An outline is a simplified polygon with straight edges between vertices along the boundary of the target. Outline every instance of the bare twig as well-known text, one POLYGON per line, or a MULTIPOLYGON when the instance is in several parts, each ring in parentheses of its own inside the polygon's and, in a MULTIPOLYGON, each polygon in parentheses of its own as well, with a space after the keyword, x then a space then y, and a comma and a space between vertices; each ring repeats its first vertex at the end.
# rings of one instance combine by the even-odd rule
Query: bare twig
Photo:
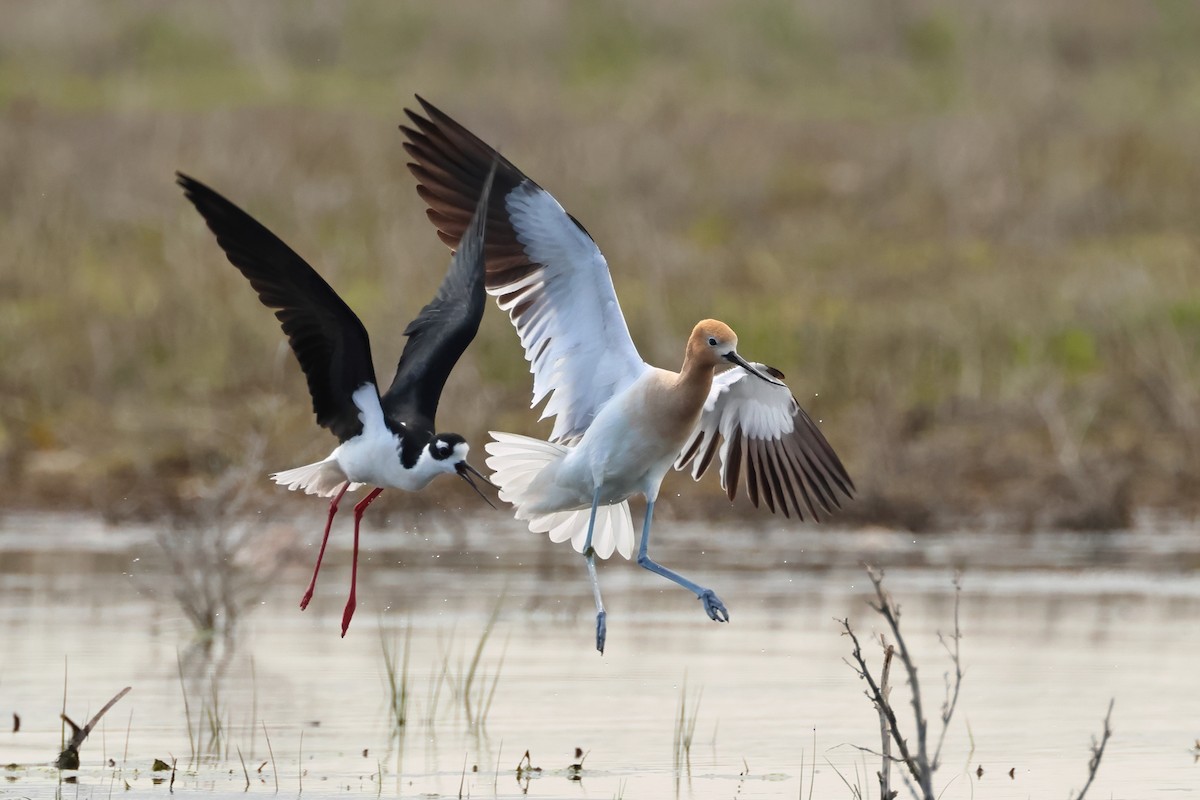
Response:
POLYGON ((870 606, 885 618, 896 642, 897 651, 905 668, 911 690, 911 702, 914 712, 914 721, 916 728, 917 751, 915 764, 910 765, 910 770, 921 789, 922 795, 929 800, 933 799, 932 782, 932 774, 927 749, 927 722, 923 710, 916 665, 913 661, 900 629, 900 609, 882 588, 883 572, 867 567, 867 574, 875 589, 878 605, 870 606))
POLYGON ((1115 698, 1110 701, 1103 725, 1103 730, 1099 742, 1093 737, 1091 748, 1091 756, 1088 766, 1088 777, 1083 787, 1073 800, 1083 800, 1095 777, 1099 768, 1106 745, 1112 734, 1110 722, 1115 698))
POLYGON ((897 757, 893 755, 886 755, 881 751, 868 747, 859 745, 850 744, 846 745, 862 753, 882 758, 885 757, 892 763, 903 765, 905 763, 902 758, 897 757))
POLYGON ((950 639, 952 646, 939 631, 938 638, 951 660, 954 672, 953 684, 949 673, 945 674, 946 695, 941 714, 942 728, 931 764, 931 771, 935 771, 940 764, 940 757, 946 734, 958 700, 964 672, 961 665, 960 654, 960 641, 962 637, 959 621, 959 616, 962 585, 962 577, 960 572, 954 578, 955 597, 954 616, 954 631, 950 639))
POLYGON ((882 748, 877 754, 866 748, 858 749, 881 757, 881 768, 878 774, 882 799, 889 800, 897 795, 890 773, 891 763, 902 763, 906 768, 898 773, 909 792, 922 800, 934 800, 932 777, 940 763, 940 756, 947 729, 955 711, 963 677, 959 648, 962 633, 959 624, 959 601, 961 594, 961 578, 956 576, 954 584, 956 590, 953 634, 948 637, 938 634, 939 640, 951 659, 954 673, 946 672, 946 696, 941 713, 942 728, 932 760, 929 756, 928 739, 928 724, 924 714, 917 669, 900 628, 900 608, 883 588, 883 572, 869 567, 867 572, 875 591, 875 598, 867 604, 884 618, 894 642, 889 644, 885 635, 880 635, 879 641, 884 653, 884 660, 878 683, 866 664, 859 641, 847 619, 840 620, 844 633, 851 638, 853 663, 846 661, 867 683, 866 695, 876 708, 880 719, 882 748), (903 666, 911 692, 916 731, 912 747, 901 734, 894 709, 890 701, 890 668, 896 655, 903 666))
MULTIPOLYGON (((891 789, 891 774, 890 770, 892 759, 890 747, 891 743, 888 717, 884 706, 876 703, 876 708, 879 714, 881 730, 881 768, 878 775, 882 800, 890 800, 896 795, 891 789)), ((894 653, 894 647, 887 644, 885 639, 881 634, 880 643, 885 652, 879 685, 880 694, 885 704, 889 701, 890 689, 888 682, 891 664, 894 653)))
POLYGON ((868 684, 867 696, 882 712, 887 721, 888 729, 900 755, 899 760, 907 766, 909 771, 920 785, 921 781, 921 768, 909 751, 907 741, 900 736, 894 711, 884 696, 865 662, 858 639, 846 618, 841 622, 845 635, 850 636, 853 646, 852 655, 857 665, 850 665, 868 684))

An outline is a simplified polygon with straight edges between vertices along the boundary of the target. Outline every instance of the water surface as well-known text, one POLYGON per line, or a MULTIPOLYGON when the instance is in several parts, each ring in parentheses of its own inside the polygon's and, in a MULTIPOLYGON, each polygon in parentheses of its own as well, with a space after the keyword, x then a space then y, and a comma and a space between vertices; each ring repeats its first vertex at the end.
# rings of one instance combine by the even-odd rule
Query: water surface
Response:
MULTIPOLYGON (((710 622, 689 594, 627 562, 607 561, 600 572, 609 612, 608 650, 602 658, 593 650, 593 610, 581 558, 506 521, 475 519, 449 529, 435 516, 393 519, 365 531, 357 615, 345 640, 338 629, 349 578, 349 531, 336 527, 317 595, 306 612, 299 610, 320 519, 263 523, 246 545, 208 569, 237 577, 239 590, 262 595, 239 613, 236 635, 203 655, 175 593, 188 582, 169 568, 152 526, 108 526, 92 518, 39 514, 0 519, 0 762, 10 764, 0 797, 162 797, 170 774, 149 772, 154 758, 176 763, 175 794, 242 795, 249 772, 250 792, 325 797, 360 795, 454 797, 796 798, 853 796, 846 782, 877 798, 878 759, 854 747, 879 748, 878 718, 848 664, 849 644, 836 620, 848 617, 865 642, 884 628, 866 604, 871 587, 859 565, 865 560, 887 566, 886 584, 901 605, 903 630, 918 663, 934 746, 949 662, 936 634, 953 631, 954 571, 964 569, 960 616, 965 677, 935 783, 944 798, 1064 797, 1085 781, 1090 743, 1114 697, 1113 734, 1090 797, 1193 796, 1200 786, 1194 746, 1200 735, 1200 700, 1194 690, 1200 621, 1200 544, 1190 527, 1148 523, 1128 533, 1007 535, 975 531, 917 537, 885 531, 733 529, 664 522, 655 533, 659 559, 715 589, 731 610, 729 625, 710 622), (88 739, 70 785, 48 764, 58 752, 65 677, 67 714, 81 723, 124 685, 134 687, 88 739), (408 656, 408 722, 400 736, 390 718, 383 642, 408 656), (473 676, 473 723, 449 686, 464 679, 493 611, 497 615, 473 676), (687 715, 696 717, 689 764, 675 764, 674 737, 686 681, 687 715), (297 543, 306 557, 282 572, 268 566, 297 543), (519 778, 515 769, 526 751, 541 772, 519 778), (10 711, 21 715, 20 732, 7 732, 10 711), (585 752, 582 772, 573 772, 576 746, 585 752)), ((912 730, 904 686, 895 685, 898 712, 912 730)), ((161 538, 184 548, 181 530, 161 538)), ((881 661, 878 645, 867 645, 873 666, 881 661)))

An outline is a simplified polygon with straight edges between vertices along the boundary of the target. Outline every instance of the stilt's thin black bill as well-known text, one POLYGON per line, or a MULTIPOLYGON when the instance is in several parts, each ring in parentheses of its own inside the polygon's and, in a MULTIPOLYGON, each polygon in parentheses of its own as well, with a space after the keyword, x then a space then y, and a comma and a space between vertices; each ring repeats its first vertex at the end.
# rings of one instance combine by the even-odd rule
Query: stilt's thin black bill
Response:
POLYGON ((497 507, 481 491, 472 479, 472 474, 493 489, 499 489, 476 469, 467 462, 463 461, 456 466, 456 473, 490 506, 494 509, 497 507))

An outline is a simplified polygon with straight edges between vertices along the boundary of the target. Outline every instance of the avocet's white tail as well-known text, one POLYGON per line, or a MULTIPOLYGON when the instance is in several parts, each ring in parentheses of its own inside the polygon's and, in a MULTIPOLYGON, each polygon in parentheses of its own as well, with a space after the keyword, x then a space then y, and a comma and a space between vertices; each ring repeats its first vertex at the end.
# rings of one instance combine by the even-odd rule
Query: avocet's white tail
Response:
MULTIPOLYGON (((271 474, 270 478, 278 484, 286 486, 290 490, 303 489, 306 494, 328 497, 334 495, 346 480, 345 475, 334 459, 330 458, 319 462, 271 474)), ((347 490, 352 491, 363 485, 359 483, 352 483, 347 490)))
MULTIPOLYGON (((527 520, 531 531, 548 533, 552 542, 570 541, 574 549, 582 553, 586 541, 590 508, 585 508, 546 513, 531 512, 527 507, 533 499, 531 492, 534 481, 544 469, 566 456, 571 451, 569 447, 515 434, 490 432, 494 440, 484 445, 488 455, 485 463, 493 472, 491 479, 500 489, 499 498, 516 506, 516 519, 527 520)), ((598 557, 609 558, 615 550, 627 559, 631 557, 634 540, 634 529, 628 502, 598 507, 592 545, 598 557)))

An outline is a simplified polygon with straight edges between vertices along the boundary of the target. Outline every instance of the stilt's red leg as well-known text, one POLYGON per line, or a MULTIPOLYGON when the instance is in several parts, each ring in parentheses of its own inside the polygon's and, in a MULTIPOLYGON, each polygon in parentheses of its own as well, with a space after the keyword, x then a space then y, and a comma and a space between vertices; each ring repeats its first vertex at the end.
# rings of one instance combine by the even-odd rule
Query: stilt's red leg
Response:
POLYGON ((328 518, 312 579, 300 603, 300 609, 305 610, 314 593, 318 574, 320 569, 327 543, 333 519, 337 511, 339 502, 348 489, 351 482, 347 481, 342 486, 330 503, 328 518))
POLYGON ((349 598, 344 610, 342 625, 342 637, 345 636, 356 606, 356 587, 357 565, 359 549, 359 529, 362 516, 366 509, 383 490, 382 488, 375 488, 354 507, 354 542, 352 568, 352 580, 349 598))

